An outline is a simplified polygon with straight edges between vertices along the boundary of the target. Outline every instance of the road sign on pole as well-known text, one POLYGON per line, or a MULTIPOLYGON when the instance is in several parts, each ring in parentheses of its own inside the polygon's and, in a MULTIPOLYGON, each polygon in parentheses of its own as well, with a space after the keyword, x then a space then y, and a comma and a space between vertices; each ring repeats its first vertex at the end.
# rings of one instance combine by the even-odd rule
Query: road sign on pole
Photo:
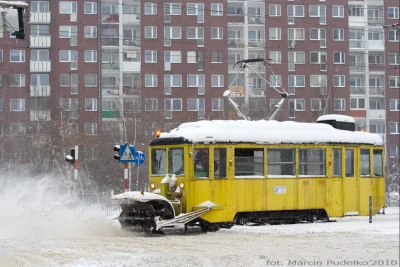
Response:
POLYGON ((136 151, 134 155, 135 157, 134 162, 136 165, 140 165, 144 163, 145 159, 145 157, 144 153, 140 151, 136 151))
POLYGON ((120 145, 120 161, 121 163, 125 163, 134 162, 135 147, 132 145, 120 145))

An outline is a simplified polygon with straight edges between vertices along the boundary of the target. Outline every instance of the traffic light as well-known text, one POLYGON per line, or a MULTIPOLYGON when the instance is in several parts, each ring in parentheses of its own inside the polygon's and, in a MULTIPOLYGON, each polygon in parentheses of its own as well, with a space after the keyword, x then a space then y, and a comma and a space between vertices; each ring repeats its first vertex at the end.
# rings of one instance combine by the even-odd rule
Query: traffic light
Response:
POLYGON ((75 148, 71 148, 70 151, 69 155, 66 156, 65 160, 71 164, 74 165, 75 161, 75 148))
POLYGON ((119 162, 120 158, 120 145, 116 145, 114 146, 114 150, 116 153, 114 155, 114 159, 118 160, 119 162))

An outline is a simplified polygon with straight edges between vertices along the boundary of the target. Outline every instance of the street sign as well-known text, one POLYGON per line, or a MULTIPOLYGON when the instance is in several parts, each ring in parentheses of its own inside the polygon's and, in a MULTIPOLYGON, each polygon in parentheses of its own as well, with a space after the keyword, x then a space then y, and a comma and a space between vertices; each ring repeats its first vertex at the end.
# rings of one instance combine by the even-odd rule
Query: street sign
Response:
POLYGON ((134 156, 135 152, 135 146, 131 145, 120 145, 120 162, 123 163, 127 163, 134 162, 135 158, 134 156))
POLYGON ((144 153, 140 151, 136 151, 134 155, 135 155, 135 159, 134 161, 136 165, 140 165, 144 163, 145 159, 145 157, 144 153))

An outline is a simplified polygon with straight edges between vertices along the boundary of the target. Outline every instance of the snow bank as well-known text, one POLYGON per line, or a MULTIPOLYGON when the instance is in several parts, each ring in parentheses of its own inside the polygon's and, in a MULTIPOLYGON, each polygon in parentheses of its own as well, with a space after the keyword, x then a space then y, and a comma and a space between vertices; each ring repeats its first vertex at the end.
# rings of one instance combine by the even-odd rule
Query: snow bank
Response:
POLYGON ((257 121, 250 121, 240 120, 236 121, 230 120, 219 120, 209 121, 205 120, 194 122, 184 123, 167 133, 161 133, 160 138, 182 137, 187 140, 194 143, 221 142, 240 142, 269 144, 288 143, 349 143, 360 144, 383 145, 383 142, 379 135, 363 132, 354 132, 335 129, 331 125, 318 123, 301 123, 289 121, 282 122, 261 120, 257 121))
POLYGON ((94 211, 89 207, 76 201, 72 194, 64 193, 60 193, 62 189, 61 185, 57 183, 57 177, 53 177, 49 176, 38 179, 17 177, 0 177, 0 239, 19 238, 31 238, 35 239, 56 238, 86 237, 91 236, 100 236, 104 237, 113 236, 126 236, 113 221, 105 217, 99 212, 94 211))

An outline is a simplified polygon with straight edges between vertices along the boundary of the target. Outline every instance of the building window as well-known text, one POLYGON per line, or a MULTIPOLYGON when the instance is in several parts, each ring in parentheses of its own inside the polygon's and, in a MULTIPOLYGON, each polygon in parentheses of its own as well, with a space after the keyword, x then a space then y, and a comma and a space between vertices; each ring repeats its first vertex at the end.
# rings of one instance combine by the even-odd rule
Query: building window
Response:
POLYGON ((49 2, 47 1, 32 1, 31 4, 31 12, 34 13, 48 13, 49 11, 49 2))
POLYGON ((392 88, 400 88, 400 76, 389 76, 389 87, 392 88))
POLYGON ((277 16, 275 17, 281 16, 281 5, 279 4, 269 4, 269 16, 277 16))
POLYGON ((158 111, 158 99, 156 98, 146 98, 145 101, 145 111, 158 111))
POLYGON ((344 18, 344 6, 338 5, 334 5, 332 8, 332 13, 333 11, 332 15, 333 17, 344 18))
POLYGON ((399 7, 389 7, 388 10, 388 18, 391 19, 399 19, 399 7))
POLYGON ((325 149, 299 149, 299 175, 302 176, 325 176, 326 174, 326 166, 325 153, 325 149))
POLYGON ((155 74, 146 74, 145 77, 145 87, 157 87, 157 75, 155 74))
POLYGON ((85 26, 84 29, 84 38, 90 39, 97 38, 97 26, 85 26))
POLYGON ((157 50, 145 50, 145 63, 157 63, 157 50))
POLYGON ((267 152, 268 175, 269 178, 280 177, 295 177, 295 149, 268 149, 267 152))
POLYGON ((182 87, 182 75, 164 75, 164 86, 169 87, 182 87))
POLYGON ((333 31, 333 40, 336 41, 344 41, 344 29, 339 28, 335 28, 333 31))
POLYGON ((3 62, 3 51, 4 50, 0 49, 0 62, 3 62))
POLYGON ((289 95, 295 95, 295 88, 298 87, 305 87, 305 76, 303 75, 289 75, 288 78, 288 90, 289 95))
POLYGON ((282 83, 282 79, 281 75, 270 75, 269 79, 270 87, 281 87, 282 83))
POLYGON ((224 87, 224 75, 212 75, 212 87, 224 87))
POLYGON ((31 77, 31 85, 34 86, 48 86, 49 84, 49 74, 32 74, 31 77))
POLYGON ((211 6, 211 16, 223 16, 223 4, 219 3, 212 3, 211 6))
POLYGON ((85 50, 84 54, 85 60, 85 62, 89 63, 93 63, 97 62, 97 51, 95 50, 85 50))
POLYGON ((188 74, 187 77, 187 86, 190 87, 197 87, 204 86, 205 80, 204 75, 188 74))
POLYGON ((325 106, 325 102, 318 98, 311 98, 311 110, 314 111, 319 111, 324 110, 325 106))
POLYGON ((400 53, 389 53, 389 65, 400 65, 400 53))
POLYGON ((400 99, 390 99, 390 111, 400 111, 400 99))
POLYGON ((211 39, 223 39, 223 28, 221 27, 211 27, 211 39))
POLYGON ((98 131, 97 128, 97 123, 85 123, 85 134, 88 135, 96 135, 98 131))
POLYGON ((299 17, 304 17, 304 6, 302 5, 289 5, 287 6, 288 12, 288 16, 299 17))
POLYGON ((145 15, 157 15, 157 3, 145 2, 144 5, 144 11, 145 15))
POLYGON ((326 87, 327 85, 327 76, 325 75, 310 75, 310 87, 326 87))
POLYGON ((388 37, 389 41, 395 42, 399 42, 400 40, 400 31, 396 30, 389 30, 388 33, 388 37))
POLYGON ((390 122, 390 134, 400 134, 400 122, 390 122))
POLYGON ((400 158, 400 145, 394 145, 390 146, 390 157, 393 158, 400 158))
POLYGON ((345 103, 345 99, 337 98, 335 98, 334 101, 334 110, 337 111, 345 111, 346 109, 345 103))
POLYGON ((11 135, 24 134, 26 133, 26 127, 25 123, 10 123, 10 133, 11 135))
POLYGON ((212 98, 212 111, 223 111, 224 109, 224 99, 220 98, 212 98))
POLYGON ((31 36, 50 36, 49 27, 49 25, 31 25, 31 36))
POLYGON ((257 176, 260 178, 264 178, 264 149, 239 148, 234 148, 234 161, 235 177, 242 177, 257 176))
POLYGON ((70 75, 68 74, 60 74, 60 87, 70 87, 71 85, 70 79, 70 75))
POLYGON ((210 62, 215 63, 223 63, 223 51, 212 51, 212 61, 210 62))
POLYGON ((319 52, 315 52, 313 51, 311 52, 310 53, 310 63, 313 64, 325 64, 326 62, 327 52, 322 52, 324 51, 319 52))
POLYGON ((10 77, 10 87, 24 87, 25 85, 25 74, 11 74, 10 77))
MULTIPOLYGON (((380 31, 369 31, 368 34, 368 40, 375 40, 380 41, 378 40, 383 40, 383 33, 380 31)), ((358 38, 355 40, 359 40, 363 38, 358 38)))
POLYGON ((25 62, 25 51, 23 50, 10 50, 10 62, 25 62))
POLYGON ((85 111, 97 111, 97 99, 95 98, 86 98, 85 101, 85 111))
POLYGON ((25 99, 10 99, 10 111, 25 111, 25 99))
POLYGON ((78 52, 75 50, 60 50, 59 55, 60 56, 59 61, 62 62, 76 62, 78 59, 78 52))
POLYGON ((205 103, 205 99, 199 98, 189 98, 187 99, 188 111, 199 111, 203 109, 204 109, 205 103))
POLYGON ((156 39, 157 37, 157 26, 145 26, 145 38, 148 39, 156 39))
POLYGON ((270 51, 269 54, 270 64, 281 64, 281 52, 279 51, 270 51))
POLYGON ((87 14, 97 14, 97 3, 95 2, 85 2, 84 5, 84 13, 87 14))
POLYGON ((333 54, 334 64, 344 64, 345 62, 345 53, 343 52, 334 52, 333 54))
POLYGON ((38 61, 42 62, 45 61, 49 61, 49 50, 31 50, 31 61, 38 61))
POLYGON ((97 74, 85 74, 85 87, 97 87, 97 74))
POLYGON ((364 16, 364 6, 362 5, 349 5, 348 8, 349 16, 358 16, 360 17, 364 16))
POLYGON ((164 3, 164 14, 167 15, 181 15, 181 4, 179 3, 164 3))
POLYGON ((281 28, 269 28, 269 40, 281 40, 281 28))
POLYGON ((361 98, 353 97, 351 98, 350 99, 350 109, 353 110, 365 110, 366 108, 365 102, 365 98, 361 98))
MULTIPOLYGON (((202 27, 187 27, 187 39, 204 39, 204 28, 202 27)), ((222 30, 221 33, 222 35, 222 30)))
POLYGON ((333 79, 334 83, 334 87, 345 87, 345 75, 334 75, 333 79))
POLYGON ((165 100, 164 98, 164 103, 165 111, 182 111, 182 99, 178 98, 166 98, 165 100))
POLYGON ((304 29, 300 28, 289 28, 288 31, 288 39, 291 40, 304 40, 304 29))
POLYGON ((77 14, 77 2, 65 1, 60 1, 59 4, 59 13, 62 14, 77 14))

